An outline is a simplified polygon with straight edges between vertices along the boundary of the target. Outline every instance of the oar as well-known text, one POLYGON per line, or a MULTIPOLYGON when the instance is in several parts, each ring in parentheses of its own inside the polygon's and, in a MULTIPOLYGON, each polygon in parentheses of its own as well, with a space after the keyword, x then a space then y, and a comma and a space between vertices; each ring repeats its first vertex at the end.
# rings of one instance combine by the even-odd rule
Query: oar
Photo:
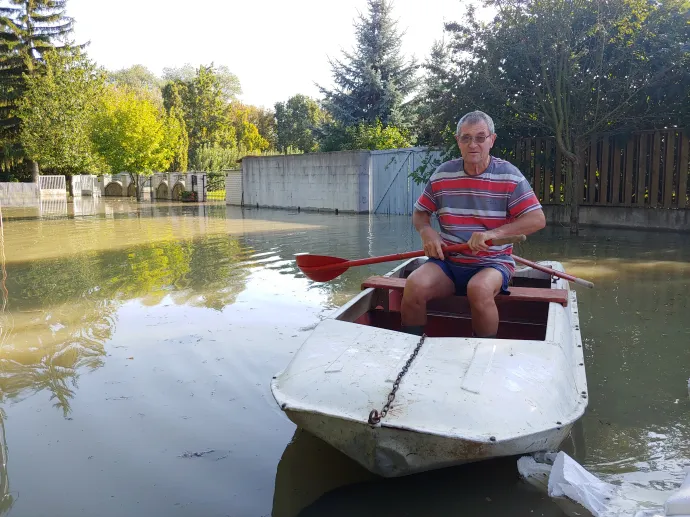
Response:
POLYGON ((592 282, 573 276, 566 273, 560 272, 514 255, 512 255, 514 260, 528 266, 541 271, 570 281, 575 283, 589 288, 593 288, 595 286, 592 282))
MULTIPOLYGON (((421 250, 409 252, 354 260, 349 260, 337 257, 320 255, 302 254, 295 256, 298 268, 310 279, 319 282, 325 282, 334 279, 352 267, 424 256, 425 252, 421 250)), ((518 243, 527 240, 525 235, 513 236, 485 241, 488 246, 495 246, 518 243)), ((467 243, 442 246, 444 253, 470 250, 467 243)))

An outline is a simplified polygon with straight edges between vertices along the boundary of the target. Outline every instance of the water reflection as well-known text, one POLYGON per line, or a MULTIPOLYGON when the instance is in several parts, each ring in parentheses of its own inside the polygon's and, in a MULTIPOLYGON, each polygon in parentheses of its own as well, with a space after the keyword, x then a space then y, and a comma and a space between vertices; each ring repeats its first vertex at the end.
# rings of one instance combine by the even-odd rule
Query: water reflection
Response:
POLYGON ((283 454, 277 469, 272 517, 291 517, 373 515, 391 516, 414 515, 433 517, 450 515, 511 517, 515 515, 541 515, 549 517, 560 517, 564 515, 558 506, 549 498, 521 480, 514 467, 515 459, 511 458, 445 469, 393 479, 383 479, 374 476, 341 453, 307 432, 298 430, 283 454))
MULTIPOLYGON (((42 472, 64 459, 51 441, 56 432, 76 474, 90 481, 95 460, 104 477, 94 481, 104 494, 117 476, 126 477, 125 492, 148 487, 138 498, 148 506, 109 506, 110 498, 97 490, 85 497, 95 514, 170 515, 210 514, 294 516, 363 514, 466 515, 560 515, 558 508, 518 480, 513 459, 393 480, 378 480, 330 446, 292 426, 275 406, 269 391, 270 377, 285 366, 316 322, 357 294, 366 276, 388 272, 397 262, 351 269, 330 283, 314 284, 295 268, 294 253, 308 252, 354 258, 419 249, 419 239, 407 218, 239 209, 219 205, 139 204, 123 200, 93 200, 94 204, 69 205, 66 216, 42 217, 37 208, 3 209, 6 279, 0 323, 0 389, 13 444, 13 486, 38 495, 56 478, 40 482, 42 472), (223 452, 179 465, 179 455, 196 446, 223 452), (45 438, 22 434, 22 430, 46 427, 45 438)), ((517 247, 516 254, 532 260, 561 260, 568 271, 596 282, 594 291, 577 288, 591 402, 569 449, 572 455, 595 473, 610 480, 666 489, 682 480, 681 466, 690 460, 690 404, 687 393, 690 330, 687 324, 690 246, 686 235, 587 230, 578 239, 569 238, 566 229, 550 228, 517 247)), ((54 504, 36 495, 10 504, 17 515, 35 515, 54 504)), ((75 514, 71 483, 57 481, 58 501, 65 514, 75 514)), ((7 470, 3 467, 0 483, 7 494, 7 470)))

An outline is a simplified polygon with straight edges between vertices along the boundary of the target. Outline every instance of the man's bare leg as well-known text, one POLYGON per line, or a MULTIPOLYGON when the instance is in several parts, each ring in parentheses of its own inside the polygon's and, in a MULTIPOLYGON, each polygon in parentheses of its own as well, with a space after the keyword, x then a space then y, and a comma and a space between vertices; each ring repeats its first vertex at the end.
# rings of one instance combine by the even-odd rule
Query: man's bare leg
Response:
POLYGON ((467 284, 467 294, 471 309, 473 331, 477 337, 495 337, 498 331, 499 319, 499 315, 495 301, 495 297, 500 291, 503 281, 503 276, 499 271, 491 267, 487 267, 474 275, 467 284))
POLYGON ((407 279, 401 304, 401 315, 403 328, 416 329, 418 334, 421 327, 425 326, 427 319, 426 306, 427 302, 433 299, 450 296, 455 293, 455 285, 439 266, 433 263, 426 263, 410 274, 407 279))

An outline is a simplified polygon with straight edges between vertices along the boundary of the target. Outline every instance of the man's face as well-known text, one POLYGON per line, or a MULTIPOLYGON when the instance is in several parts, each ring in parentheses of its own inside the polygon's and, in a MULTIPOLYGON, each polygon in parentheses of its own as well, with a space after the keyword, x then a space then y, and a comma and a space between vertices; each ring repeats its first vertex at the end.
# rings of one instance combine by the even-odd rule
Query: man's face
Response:
POLYGON ((489 153, 494 143, 496 135, 490 133, 487 125, 484 121, 479 123, 462 125, 459 132, 455 137, 462 155, 464 161, 469 164, 481 164, 488 161, 489 153), (483 142, 478 142, 478 140, 483 140, 483 142))

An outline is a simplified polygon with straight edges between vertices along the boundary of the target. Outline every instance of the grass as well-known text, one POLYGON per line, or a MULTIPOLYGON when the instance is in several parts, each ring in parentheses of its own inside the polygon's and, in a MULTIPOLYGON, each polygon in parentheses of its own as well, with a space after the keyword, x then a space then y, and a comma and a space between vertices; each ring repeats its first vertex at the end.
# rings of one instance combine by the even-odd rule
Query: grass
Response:
POLYGON ((225 200, 226 196, 226 194, 225 190, 219 190, 221 191, 207 192, 207 200, 225 200))

